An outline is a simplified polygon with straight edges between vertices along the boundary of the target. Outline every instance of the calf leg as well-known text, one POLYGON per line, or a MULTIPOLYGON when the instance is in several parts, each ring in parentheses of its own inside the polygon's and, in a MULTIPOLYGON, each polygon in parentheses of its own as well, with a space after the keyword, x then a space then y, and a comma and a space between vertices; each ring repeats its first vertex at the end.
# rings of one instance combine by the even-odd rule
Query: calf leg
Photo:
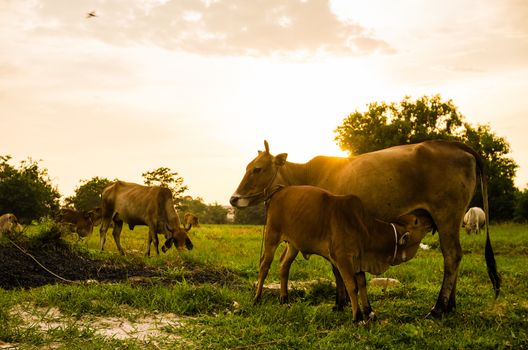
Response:
POLYGON ((288 281, 289 273, 291 265, 295 259, 299 252, 296 248, 289 244, 287 246, 280 259, 281 264, 280 273, 280 286, 281 284, 280 301, 282 303, 286 303, 288 300, 288 281))
POLYGON ((332 263, 332 270, 335 277, 336 285, 336 301, 333 310, 339 311, 343 310, 346 304, 349 297, 348 296, 345 285, 342 278, 340 273, 336 266, 332 263))
POLYGON ((124 251, 120 243, 120 235, 122 230, 123 222, 124 221, 114 221, 114 227, 112 232, 117 248, 121 255, 124 255, 124 251))
POLYGON ((263 254, 260 259, 260 263, 259 274, 256 293, 255 295, 254 302, 256 303, 260 300, 262 292, 263 286, 264 281, 269 271, 270 266, 273 260, 275 252, 278 246, 280 237, 279 233, 268 229, 266 229, 264 240, 264 250, 263 254))
POLYGON ((358 285, 359 295, 361 300, 362 308, 362 312, 364 316, 369 320, 371 319, 375 319, 375 315, 372 309, 368 298, 366 280, 365 272, 360 272, 356 274, 356 281, 358 285))

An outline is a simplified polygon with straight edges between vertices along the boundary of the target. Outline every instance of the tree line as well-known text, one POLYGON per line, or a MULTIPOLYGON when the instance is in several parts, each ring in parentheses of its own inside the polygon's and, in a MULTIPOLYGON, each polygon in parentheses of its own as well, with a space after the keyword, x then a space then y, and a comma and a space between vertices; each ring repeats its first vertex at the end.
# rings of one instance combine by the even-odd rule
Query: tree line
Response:
MULTIPOLYGON (((490 217, 491 221, 511 221, 524 222, 528 221, 528 189, 521 190, 515 187, 514 178, 518 165, 508 155, 511 150, 508 142, 491 131, 489 125, 471 125, 458 110, 452 100, 443 101, 439 95, 432 95, 413 100, 408 96, 398 103, 375 102, 367 105, 367 111, 361 112, 357 110, 345 117, 341 125, 335 129, 335 140, 341 149, 353 156, 397 145, 414 143, 433 139, 456 140, 469 145, 483 156, 487 168, 490 217)), ((53 216, 59 208, 61 195, 51 182, 47 169, 40 167, 38 162, 30 158, 21 162, 18 167, 12 165, 10 155, 0 156, 0 214, 10 212, 15 214, 23 222, 27 223, 45 216, 53 216)), ((177 209, 180 213, 190 212, 199 217, 201 223, 222 224, 231 222, 228 218, 229 209, 217 203, 207 205, 201 197, 194 198, 183 195, 188 189, 180 175, 165 166, 141 174, 145 185, 154 185, 166 187, 171 190, 177 209)), ((111 180, 105 178, 95 177, 88 180, 82 180, 72 196, 65 198, 64 205, 80 210, 89 210, 100 205, 100 192, 111 180)), ((234 210, 234 223, 245 224, 263 224, 265 220, 265 209, 262 203, 258 206, 234 210)), ((480 187, 469 206, 482 206, 480 187)))

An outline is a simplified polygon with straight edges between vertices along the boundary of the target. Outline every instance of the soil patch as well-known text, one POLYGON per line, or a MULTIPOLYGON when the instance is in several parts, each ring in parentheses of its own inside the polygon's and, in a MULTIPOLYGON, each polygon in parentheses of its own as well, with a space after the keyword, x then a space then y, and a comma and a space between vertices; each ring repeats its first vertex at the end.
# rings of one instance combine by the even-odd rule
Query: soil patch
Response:
POLYGON ((108 259, 92 259, 62 243, 57 246, 51 246, 35 248, 32 244, 25 244, 21 247, 25 253, 9 243, 0 245, 0 288, 7 289, 40 287, 47 284, 66 283, 63 279, 74 281, 82 281, 107 283, 127 281, 131 283, 146 285, 157 283, 168 284, 184 280, 197 284, 207 283, 235 287, 242 285, 240 277, 230 270, 220 267, 201 266, 190 262, 181 262, 183 273, 179 276, 167 277, 164 267, 150 266, 140 261, 128 262, 118 262, 108 259), (32 255, 39 263, 33 260, 32 255))
MULTIPOLYGON (((47 250, 24 248, 26 252, 30 254, 49 270, 67 280, 78 281, 96 280, 102 282, 114 282, 126 280, 130 276, 152 277, 161 275, 159 271, 143 264, 128 264, 118 263, 106 260, 95 260, 84 257, 68 249, 47 250)), ((30 288, 64 281, 47 271, 28 255, 11 245, 1 245, 0 250, 0 260, 1 264, 0 275, 0 287, 5 289, 24 288, 30 288)))

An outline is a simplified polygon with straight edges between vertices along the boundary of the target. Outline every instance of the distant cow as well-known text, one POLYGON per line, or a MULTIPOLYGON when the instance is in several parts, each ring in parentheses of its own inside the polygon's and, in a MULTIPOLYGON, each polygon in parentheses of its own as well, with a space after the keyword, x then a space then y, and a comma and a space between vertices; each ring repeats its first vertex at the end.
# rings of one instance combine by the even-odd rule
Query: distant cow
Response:
POLYGON ((95 226, 97 226, 101 224, 102 220, 102 208, 100 207, 96 207, 88 211, 92 219, 94 227, 95 226))
POLYGON ((88 211, 71 209, 72 208, 61 208, 57 217, 57 222, 66 224, 68 228, 71 232, 76 232, 79 237, 86 237, 91 234, 92 234, 94 225, 94 214, 88 211))
POLYGON ((414 257, 418 249, 420 241, 432 229, 432 222, 426 218, 420 218, 414 215, 404 215, 398 218, 392 224, 373 219, 367 214, 359 197, 354 195, 338 196, 317 187, 309 186, 287 186, 273 195, 268 203, 264 240, 264 251, 261 258, 255 302, 260 299, 264 281, 274 257, 276 249, 282 241, 287 241, 287 248, 281 257, 281 301, 286 301, 289 269, 296 256, 300 251, 306 259, 312 254, 320 255, 332 263, 338 291, 338 300, 348 292, 352 308, 353 320, 362 319, 362 313, 359 309, 357 293, 359 292, 364 315, 374 316, 367 298, 365 272, 379 274, 385 271, 392 265, 397 265, 414 257))
POLYGON ((124 255, 120 242, 120 238, 123 222, 127 223, 131 230, 137 225, 145 225, 149 227, 149 237, 145 255, 150 257, 150 245, 153 241, 156 252, 159 256, 157 233, 163 233, 167 240, 162 248, 164 252, 174 243, 178 249, 185 247, 190 250, 194 247, 187 234, 188 231, 180 227, 180 221, 174 207, 171 191, 167 188, 156 186, 143 186, 138 184, 121 181, 116 181, 106 186, 102 192, 102 222, 100 230, 100 236, 101 250, 103 250, 106 238, 106 233, 112 220, 114 224, 113 235, 118 251, 124 255))
POLYGON ((199 219, 193 214, 189 212, 186 212, 184 216, 184 227, 187 229, 189 229, 194 226, 195 227, 199 227, 199 219))
POLYGON ((5 234, 12 234, 16 232, 21 232, 23 229, 15 215, 11 213, 7 213, 0 216, 0 238, 5 234))
POLYGON ((481 208, 477 207, 471 207, 466 213, 463 220, 463 225, 465 228, 467 234, 476 233, 480 233, 480 229, 485 227, 486 222, 486 218, 485 213, 481 208))

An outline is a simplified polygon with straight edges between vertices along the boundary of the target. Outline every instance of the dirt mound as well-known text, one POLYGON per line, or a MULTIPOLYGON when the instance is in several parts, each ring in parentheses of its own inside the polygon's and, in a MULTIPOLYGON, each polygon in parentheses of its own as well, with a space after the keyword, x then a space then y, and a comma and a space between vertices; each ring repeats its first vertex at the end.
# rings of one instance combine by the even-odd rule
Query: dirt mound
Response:
MULTIPOLYGON (((31 255, 41 264, 55 274, 67 280, 77 281, 96 280, 102 282, 112 282, 123 281, 132 276, 151 277, 160 275, 160 271, 142 264, 126 264, 113 262, 106 260, 96 260, 85 257, 68 249, 45 250, 23 247, 25 251, 31 255)), ((65 282, 47 271, 32 258, 14 246, 9 244, 0 246, 0 287, 6 289, 38 287, 47 284, 65 282)))
POLYGON ((48 284, 63 283, 70 281, 95 281, 105 283, 126 281, 137 284, 148 285, 158 283, 169 284, 184 280, 191 283, 200 284, 208 283, 234 287, 241 286, 243 283, 237 274, 222 267, 204 266, 195 263, 181 261, 182 275, 168 277, 163 267, 151 266, 137 260, 130 262, 117 262, 112 259, 97 259, 89 258, 87 253, 78 251, 70 247, 63 241, 58 240, 36 245, 32 242, 17 243, 21 249, 16 247, 11 243, 0 244, 0 288, 6 289, 23 288, 32 288, 48 284))

